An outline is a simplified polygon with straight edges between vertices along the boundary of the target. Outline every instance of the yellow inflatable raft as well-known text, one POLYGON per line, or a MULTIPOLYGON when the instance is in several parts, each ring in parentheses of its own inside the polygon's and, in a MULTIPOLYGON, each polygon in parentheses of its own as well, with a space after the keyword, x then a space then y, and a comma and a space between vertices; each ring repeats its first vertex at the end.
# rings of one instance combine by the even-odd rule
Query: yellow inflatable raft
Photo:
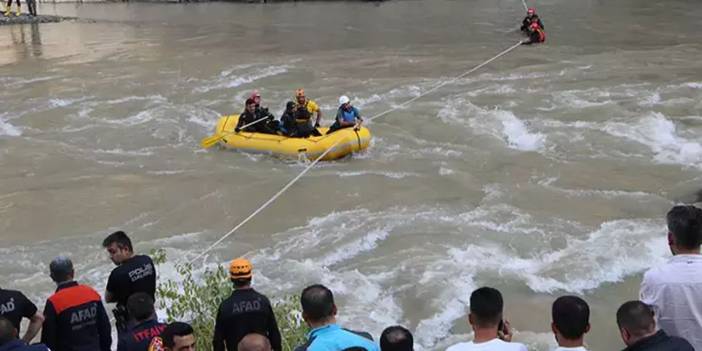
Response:
POLYGON ((268 152, 275 154, 296 157, 304 156, 311 160, 316 159, 328 149, 333 146, 332 150, 325 155, 321 160, 335 160, 355 152, 358 152, 367 148, 371 139, 371 133, 367 128, 363 127, 356 131, 352 128, 345 128, 328 135, 325 135, 329 128, 325 127, 317 128, 324 135, 317 137, 297 138, 268 134, 244 132, 234 133, 240 115, 222 116, 216 125, 215 135, 225 135, 219 143, 227 148, 261 152, 268 152))

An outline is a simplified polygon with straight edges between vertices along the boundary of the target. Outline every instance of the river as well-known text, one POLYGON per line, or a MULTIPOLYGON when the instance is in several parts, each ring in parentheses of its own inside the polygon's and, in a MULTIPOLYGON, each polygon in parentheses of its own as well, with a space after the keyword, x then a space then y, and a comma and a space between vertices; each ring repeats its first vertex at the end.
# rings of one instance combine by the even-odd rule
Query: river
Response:
MULTIPOLYGON (((207 256, 206 267, 243 255, 254 260, 256 287, 270 295, 297 294, 305 285, 322 281, 337 293, 341 321, 351 328, 369 330, 377 337, 384 327, 398 322, 410 327, 420 350, 437 350, 470 336, 465 315, 470 291, 485 284, 502 290, 506 300, 506 316, 518 332, 515 339, 529 344, 532 350, 547 350, 555 344, 550 329, 550 303, 561 294, 579 294, 590 303, 592 314, 588 345, 595 350, 622 348, 613 314, 621 303, 636 298, 642 271, 667 259, 664 214, 676 201, 697 191, 702 183, 702 46, 699 37, 702 9, 696 2, 639 0, 601 1, 544 0, 536 4, 547 30, 547 44, 519 48, 474 73, 368 124, 375 137, 368 151, 343 160, 320 164, 273 204, 207 256)), ((339 95, 347 94, 366 117, 382 112, 476 66, 522 39, 516 28, 525 12, 521 2, 512 0, 426 0, 377 3, 335 2, 263 4, 40 4, 40 13, 79 17, 78 22, 0 27, 0 286, 24 290, 39 306, 53 290, 47 263, 59 253, 73 257, 79 279, 103 291, 111 264, 99 244, 108 233, 122 228, 132 236, 139 252, 164 247, 173 262, 193 257, 250 214, 304 168, 306 163, 257 154, 199 148, 199 140, 211 134, 218 116, 243 110, 243 100, 256 88, 277 116, 298 86, 319 103, 329 124, 339 95)), ((178 279, 171 267, 161 268, 160 279, 178 279)))

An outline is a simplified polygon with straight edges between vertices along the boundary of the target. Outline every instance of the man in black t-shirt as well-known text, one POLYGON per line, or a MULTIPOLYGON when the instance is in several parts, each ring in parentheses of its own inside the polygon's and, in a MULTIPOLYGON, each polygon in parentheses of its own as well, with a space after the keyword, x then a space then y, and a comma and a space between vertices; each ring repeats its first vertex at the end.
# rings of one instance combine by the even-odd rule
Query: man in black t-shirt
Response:
POLYGON ((29 300, 23 293, 13 290, 5 290, 0 287, 0 315, 11 321, 19 335, 20 329, 20 325, 22 317, 29 319, 30 323, 26 332, 22 339, 24 342, 29 343, 37 334, 41 328, 44 318, 43 314, 39 313, 36 305, 29 300))
POLYGON ((117 330, 121 332, 126 330, 131 321, 126 308, 128 298, 134 293, 143 292, 155 299, 156 281, 156 272, 155 267, 150 257, 145 255, 134 255, 133 248, 130 238, 123 231, 118 231, 109 235, 103 242, 103 246, 109 254, 111 259, 118 267, 113 270, 110 275, 106 286, 105 301, 108 303, 116 303, 116 307, 113 311, 115 314, 117 330))

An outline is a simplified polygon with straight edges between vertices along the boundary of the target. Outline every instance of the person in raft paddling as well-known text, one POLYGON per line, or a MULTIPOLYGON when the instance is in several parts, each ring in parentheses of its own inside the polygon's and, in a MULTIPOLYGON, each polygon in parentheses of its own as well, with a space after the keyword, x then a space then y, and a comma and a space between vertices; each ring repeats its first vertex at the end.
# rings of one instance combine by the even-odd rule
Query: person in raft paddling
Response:
POLYGON ((320 122, 322 115, 321 111, 316 103, 312 100, 306 98, 305 93, 303 89, 298 89, 295 94, 296 102, 295 109, 296 131, 296 136, 298 137, 321 136, 321 133, 316 128, 320 127, 320 122), (311 119, 316 112, 316 119, 314 125, 311 124, 311 119))
POLYGON ((358 130, 363 120, 358 109, 350 104, 350 100, 346 95, 339 97, 339 103, 340 105, 337 111, 335 123, 332 125, 327 133, 328 134, 332 133, 340 129, 352 127, 356 130, 358 130))
POLYGON ((529 39, 523 41, 522 44, 525 45, 529 45, 537 43, 541 43, 545 42, 545 32, 542 30, 537 22, 534 22, 530 25, 529 30, 529 39))
POLYGON ((246 108, 241 114, 234 132, 240 132, 245 125, 264 119, 264 120, 244 128, 242 131, 271 134, 277 134, 276 129, 278 128, 273 126, 274 116, 265 110, 267 114, 263 114, 262 110, 256 110, 256 102, 250 98, 245 101, 246 108))

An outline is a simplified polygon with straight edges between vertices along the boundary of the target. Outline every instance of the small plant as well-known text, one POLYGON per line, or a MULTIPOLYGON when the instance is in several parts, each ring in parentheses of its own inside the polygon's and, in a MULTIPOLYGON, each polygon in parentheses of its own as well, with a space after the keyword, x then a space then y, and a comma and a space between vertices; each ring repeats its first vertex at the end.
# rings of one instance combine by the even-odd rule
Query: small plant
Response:
MULTIPOLYGON (((167 321, 187 321, 192 325, 197 337, 197 350, 211 350, 216 315, 220 303, 230 295, 233 289, 226 269, 220 265, 214 270, 205 270, 201 276, 194 276, 192 264, 187 263, 176 265, 176 270, 182 278, 178 281, 168 280, 159 282, 157 289, 158 301, 158 306, 165 311, 167 321)), ((307 328, 302 320, 297 299, 293 295, 280 298, 271 298, 282 339, 282 351, 293 351, 295 347, 305 343, 306 339, 307 328)), ((163 265, 167 260, 165 249, 151 251, 151 257, 157 265, 163 265)))

